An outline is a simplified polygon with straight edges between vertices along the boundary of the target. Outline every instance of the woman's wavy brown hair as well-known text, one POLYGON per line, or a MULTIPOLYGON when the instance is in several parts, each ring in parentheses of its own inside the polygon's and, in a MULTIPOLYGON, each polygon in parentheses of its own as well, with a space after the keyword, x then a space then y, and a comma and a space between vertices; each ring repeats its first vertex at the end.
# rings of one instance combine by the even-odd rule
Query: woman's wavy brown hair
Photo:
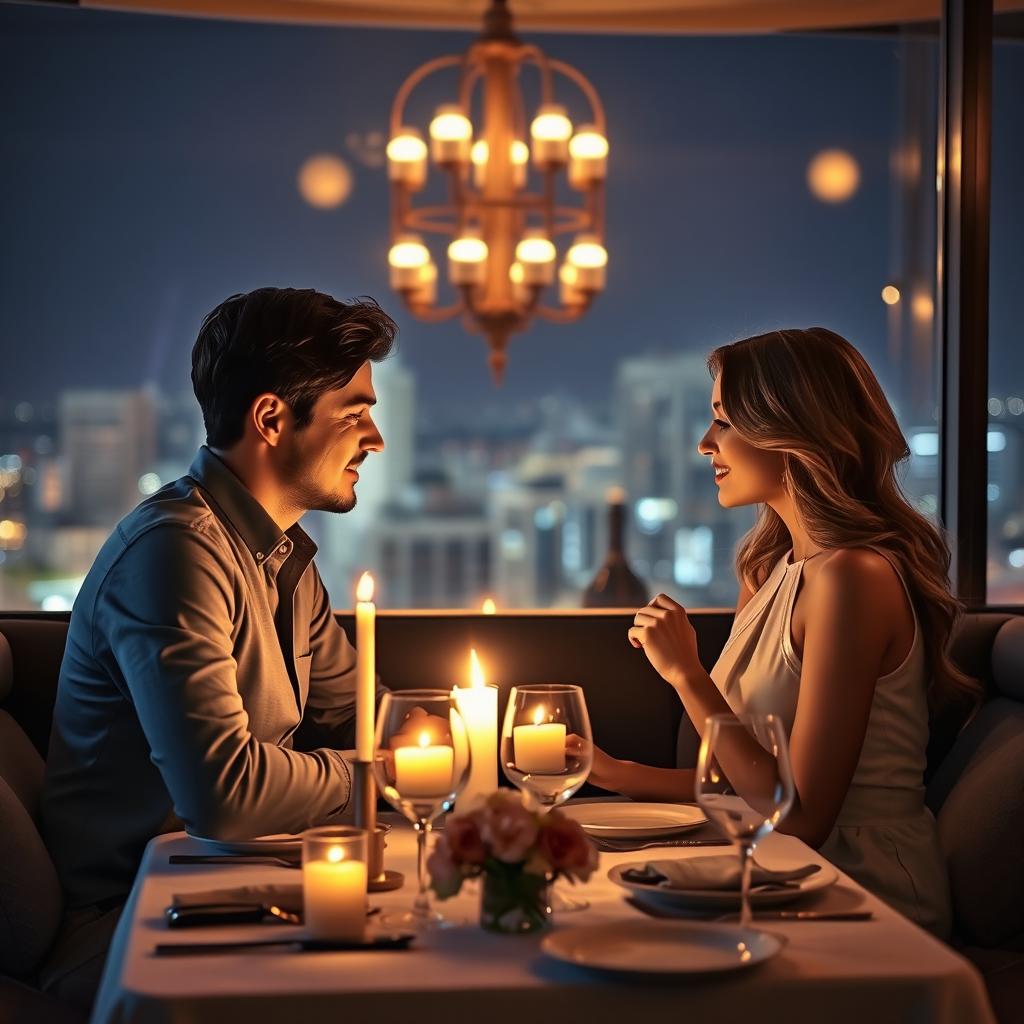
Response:
MULTIPOLYGON (((897 468, 910 455, 906 440, 873 371, 854 346, 831 330, 816 328, 774 331, 714 349, 707 362, 712 375, 720 378, 721 400, 731 425, 750 445, 783 453, 787 486, 810 538, 825 549, 873 545, 886 550, 903 570, 921 627, 931 676, 929 700, 933 713, 950 702, 977 701, 981 686, 956 668, 948 654, 949 637, 962 608, 949 589, 950 554, 941 532, 908 502, 897 478, 897 468)), ((779 514, 765 504, 737 552, 737 571, 753 590, 759 587, 791 545, 790 533, 779 514)))

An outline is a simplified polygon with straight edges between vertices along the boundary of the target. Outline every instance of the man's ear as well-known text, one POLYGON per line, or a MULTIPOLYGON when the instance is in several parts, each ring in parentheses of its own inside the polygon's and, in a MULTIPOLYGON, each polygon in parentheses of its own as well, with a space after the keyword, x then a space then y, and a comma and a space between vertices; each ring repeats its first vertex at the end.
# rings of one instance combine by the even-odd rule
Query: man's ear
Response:
POLYGON ((275 447, 280 443, 283 430, 290 418, 290 408, 280 397, 272 393, 265 393, 258 396, 254 401, 250 409, 251 420, 259 436, 271 447, 275 447))

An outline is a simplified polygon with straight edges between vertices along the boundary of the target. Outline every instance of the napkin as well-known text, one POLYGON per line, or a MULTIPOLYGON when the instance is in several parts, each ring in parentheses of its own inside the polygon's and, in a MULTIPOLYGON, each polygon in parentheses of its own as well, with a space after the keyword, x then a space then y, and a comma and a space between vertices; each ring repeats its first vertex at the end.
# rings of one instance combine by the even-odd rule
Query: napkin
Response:
POLYGON ((275 905, 286 911, 298 914, 303 913, 303 895, 301 883, 292 885, 273 885, 249 886, 176 894, 172 895, 172 906, 177 907, 186 907, 211 904, 224 905, 275 905))
MULTIPOLYGON (((665 889, 704 890, 739 890, 741 883, 741 871, 739 859, 735 854, 680 858, 675 860, 660 860, 648 862, 641 868, 631 868, 622 872, 622 878, 628 882, 656 885, 665 889)), ((777 885, 783 887, 790 883, 796 882, 820 870, 819 864, 809 864, 787 870, 771 870, 758 865, 755 861, 752 867, 751 886, 777 885)))

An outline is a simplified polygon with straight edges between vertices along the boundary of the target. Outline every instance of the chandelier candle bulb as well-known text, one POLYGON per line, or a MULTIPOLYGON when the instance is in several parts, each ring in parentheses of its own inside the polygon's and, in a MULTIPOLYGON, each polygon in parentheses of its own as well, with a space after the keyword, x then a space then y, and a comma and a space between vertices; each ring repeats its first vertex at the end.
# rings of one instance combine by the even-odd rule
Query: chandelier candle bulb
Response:
POLYGON ((488 248, 486 244, 478 235, 468 233, 451 242, 448 248, 449 266, 449 278, 454 285, 474 285, 481 284, 486 280, 488 248))
POLYGON ((570 162, 569 167, 569 179, 572 186, 581 189, 585 188, 593 182, 604 180, 607 170, 608 141, 595 127, 587 125, 581 128, 571 139, 569 143, 570 162))
POLYGON ((389 251, 390 285, 397 291, 418 289, 422 282, 423 268, 430 263, 430 252, 418 237, 408 235, 399 237, 389 251))
POLYGON ((356 677, 356 759, 369 764, 373 758, 375 706, 375 628, 376 608, 372 600, 374 591, 373 577, 365 572, 360 579, 356 591, 356 652, 357 656, 356 677))
POLYGON ((430 305, 435 304, 437 297, 437 290, 438 268, 432 261, 420 268, 420 274, 418 284, 413 297, 418 302, 430 305))
POLYGON ((435 115, 429 126, 432 159, 441 166, 467 163, 470 158, 473 131, 472 124, 458 106, 453 104, 446 104, 437 108, 435 115))
POLYGON ((475 648, 470 652, 470 687, 454 687, 453 694, 457 708, 464 721, 469 740, 470 758, 470 776, 457 801, 458 810, 464 811, 497 789, 497 686, 487 685, 475 648))
POLYGON ((431 746, 429 735, 425 732, 420 735, 418 746, 399 747, 394 751, 395 765, 395 788, 402 798, 437 798, 449 793, 452 787, 454 763, 454 749, 449 746, 431 746))
POLYGON ((534 724, 515 726, 513 730, 513 738, 515 766, 519 771, 526 773, 542 773, 549 774, 561 772, 565 769, 565 754, 566 726, 562 723, 544 723, 545 709, 541 704, 534 713, 534 724))
POLYGON ((580 235, 569 250, 567 256, 567 262, 576 269, 575 287, 581 291, 601 291, 605 286, 608 255, 606 250, 596 236, 580 235))
POLYGON ((516 260, 522 265, 523 281, 526 285, 548 285, 554 280, 556 251, 553 243, 541 231, 529 231, 516 247, 516 260))
POLYGON ((569 141, 573 133, 572 124, 567 115, 565 108, 557 104, 544 104, 539 108, 538 113, 531 124, 532 152, 534 163, 539 167, 544 168, 566 164, 569 157, 569 141))
POLYGON ((584 296, 577 286, 578 272, 576 267, 568 263, 564 263, 559 267, 560 300, 563 306, 575 306, 582 305, 584 301, 584 296))
POLYGON ((513 295, 516 301, 524 305, 528 303, 531 297, 530 288, 526 285, 524 268, 521 262, 516 261, 509 267, 509 276, 513 286, 513 295))
MULTIPOLYGON (((518 189, 525 186, 527 179, 527 166, 530 154, 528 146, 522 141, 517 139, 510 142, 510 160, 513 170, 513 186, 518 189)), ((479 189, 483 189, 485 184, 489 157, 489 147, 486 140, 480 139, 473 143, 470 154, 470 158, 473 166, 473 183, 479 189)))
POLYGON ((414 128, 405 127, 389 141, 386 150, 389 180, 401 183, 413 191, 418 191, 425 184, 427 173, 427 147, 419 131, 414 128))

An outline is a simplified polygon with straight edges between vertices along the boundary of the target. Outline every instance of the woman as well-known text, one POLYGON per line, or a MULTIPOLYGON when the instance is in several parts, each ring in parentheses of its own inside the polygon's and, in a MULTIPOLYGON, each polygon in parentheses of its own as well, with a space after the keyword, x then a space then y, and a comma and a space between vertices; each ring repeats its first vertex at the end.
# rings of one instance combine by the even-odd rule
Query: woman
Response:
MULTIPOLYGON (((770 711, 780 715, 788 730, 796 799, 780 829, 802 839, 897 909, 942 937, 951 927, 947 879, 923 785, 930 705, 950 697, 973 697, 975 684, 953 666, 945 650, 959 608, 946 583, 949 554, 937 529, 906 502, 895 472, 909 451, 892 411, 868 364, 851 344, 827 329, 775 331, 721 347, 711 354, 713 420, 698 449, 710 459, 722 506, 760 505, 759 518, 737 553, 740 596, 730 637, 710 676, 698 661, 694 631, 682 606, 662 594, 638 612, 628 638, 677 692, 691 721, 701 729, 708 715, 721 712, 770 711)), ((693 769, 660 769, 617 760, 596 749, 591 782, 639 799, 693 799, 693 769)))

